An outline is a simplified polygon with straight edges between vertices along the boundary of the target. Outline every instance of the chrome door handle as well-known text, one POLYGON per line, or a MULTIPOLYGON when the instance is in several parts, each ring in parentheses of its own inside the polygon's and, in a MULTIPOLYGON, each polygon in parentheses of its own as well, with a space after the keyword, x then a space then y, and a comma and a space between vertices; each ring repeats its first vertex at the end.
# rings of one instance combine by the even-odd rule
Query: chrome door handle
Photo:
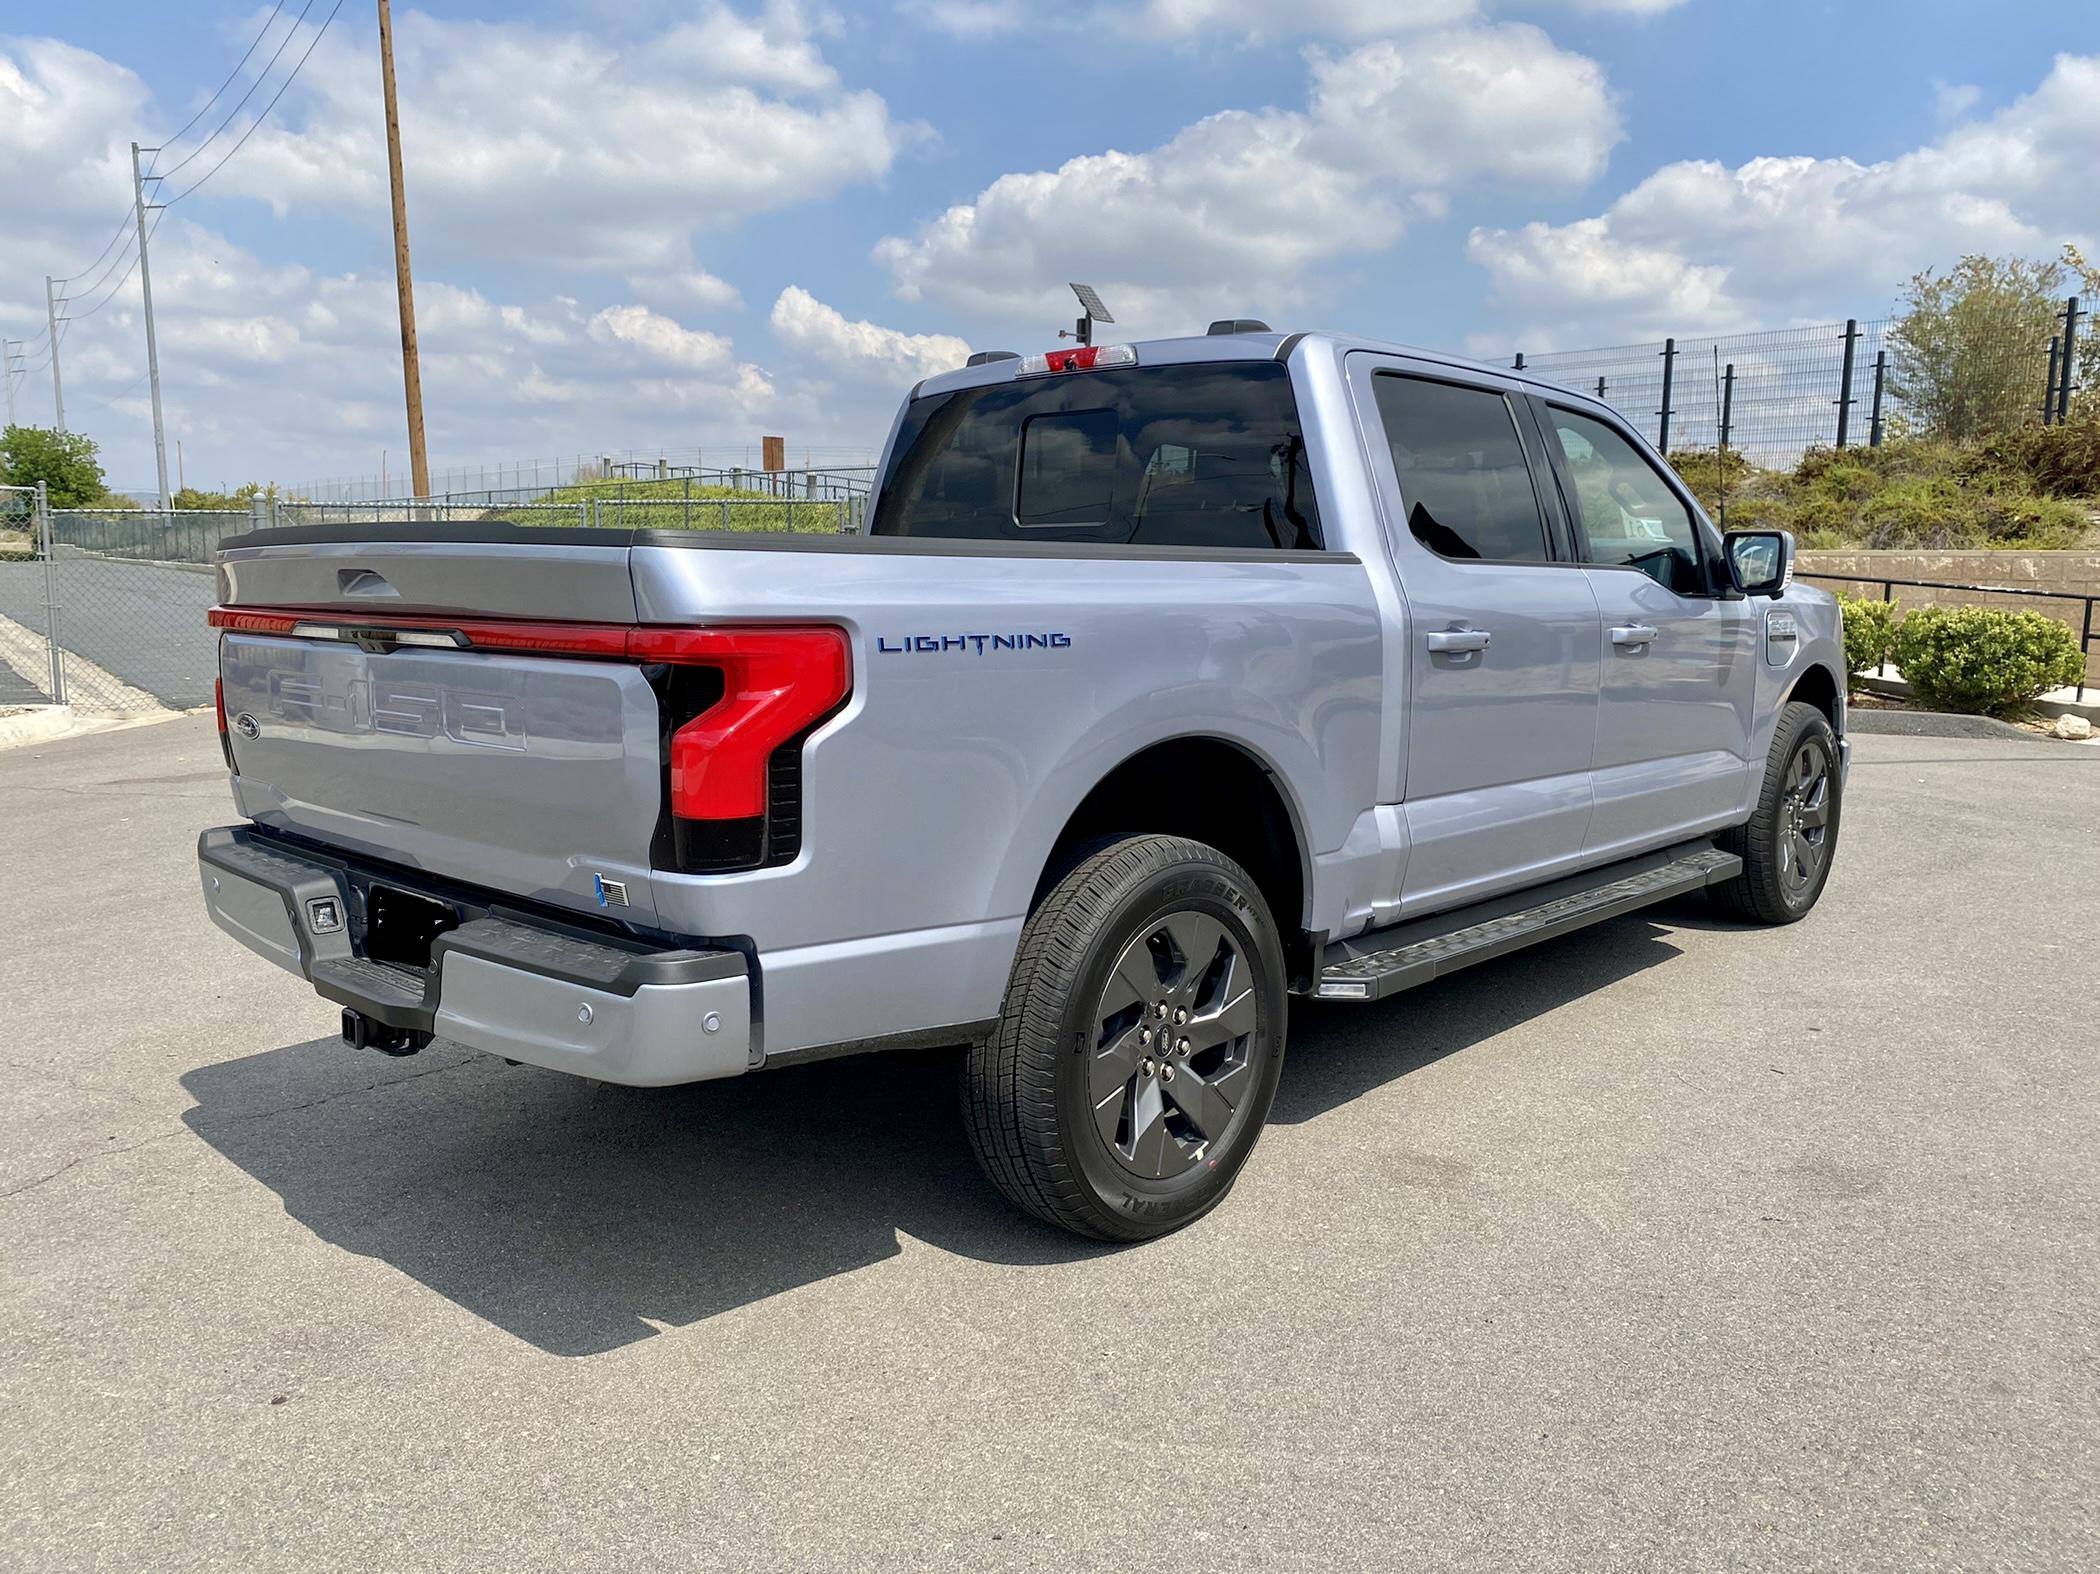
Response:
POLYGON ((1425 639, 1427 649, 1434 653, 1455 653, 1484 651, 1490 646, 1491 636, 1489 631, 1479 629, 1463 628, 1427 632, 1425 639))
POLYGON ((1657 639, 1658 631, 1655 627, 1643 625, 1614 626, 1610 631, 1612 645, 1620 647, 1645 647, 1657 639))

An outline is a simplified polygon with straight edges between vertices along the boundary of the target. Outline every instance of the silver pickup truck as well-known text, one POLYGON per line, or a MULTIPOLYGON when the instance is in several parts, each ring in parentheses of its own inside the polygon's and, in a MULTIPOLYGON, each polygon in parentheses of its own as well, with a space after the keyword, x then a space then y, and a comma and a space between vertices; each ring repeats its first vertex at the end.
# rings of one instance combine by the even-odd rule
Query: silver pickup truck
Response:
POLYGON ((1207 337, 986 357, 913 388, 888 440, 865 535, 831 537, 426 524, 275 529, 230 541, 220 563, 221 724, 240 824, 204 833, 198 852, 214 921, 342 1007, 348 1042, 404 1055, 438 1036, 534 1066, 629 1084, 682 1084, 862 1050, 967 1045, 961 1106, 984 1171, 1020 1206, 1080 1234, 1129 1241, 1180 1227, 1219 1202, 1256 1144, 1282 1071, 1288 995, 1368 1003, 1531 943, 1696 889, 1747 921, 1791 923, 1813 907, 1832 866, 1848 757, 1838 608, 1790 579, 1791 540, 1776 532, 1718 533, 1668 465, 1610 408, 1518 374, 1370 341, 1229 328, 1207 337))

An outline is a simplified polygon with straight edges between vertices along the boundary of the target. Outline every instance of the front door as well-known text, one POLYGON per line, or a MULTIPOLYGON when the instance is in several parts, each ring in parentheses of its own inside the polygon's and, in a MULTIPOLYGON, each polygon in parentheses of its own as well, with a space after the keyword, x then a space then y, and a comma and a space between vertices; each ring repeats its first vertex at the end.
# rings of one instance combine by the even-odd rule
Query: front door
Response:
POLYGON ((1402 811, 1409 841, 1399 902, 1405 917, 1451 907, 1565 872, 1581 861, 1590 812, 1589 775, 1599 702, 1598 607, 1587 576, 1568 557, 1537 433, 1523 417, 1521 390, 1453 378, 1448 368, 1385 357, 1352 355, 1352 390, 1362 416, 1408 621, 1405 681, 1409 684, 1402 811))
POLYGON ((1535 405, 1582 560, 1602 615, 1600 701, 1592 779, 1596 798, 1585 847, 1602 859, 1718 830, 1738 817, 1745 799, 1757 660, 1755 614, 1741 596, 1724 597, 1714 542, 1677 486, 1626 431, 1600 416, 1541 401, 1535 405))

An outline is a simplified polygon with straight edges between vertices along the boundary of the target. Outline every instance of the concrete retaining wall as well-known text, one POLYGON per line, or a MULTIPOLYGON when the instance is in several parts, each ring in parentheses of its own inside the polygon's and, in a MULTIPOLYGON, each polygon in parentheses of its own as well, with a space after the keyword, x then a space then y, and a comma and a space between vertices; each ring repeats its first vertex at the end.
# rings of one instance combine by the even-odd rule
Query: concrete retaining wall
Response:
MULTIPOLYGON (((1843 590, 1879 597, 1879 584, 1854 584, 1822 577, 1837 574, 1872 578, 1909 579, 1992 585, 2084 596, 2100 596, 2100 551, 1912 551, 1820 550, 1800 552, 1796 572, 1800 578, 1833 591, 1843 590)), ((2085 608, 2078 602, 1896 586, 1891 595, 1901 607, 1935 604, 1994 606, 2040 612, 2067 624, 2075 633, 2080 630, 2085 608)), ((2087 649, 2088 682, 2100 684, 2100 642, 2087 649)), ((2100 608, 2095 609, 2094 633, 2100 636, 2100 608)))

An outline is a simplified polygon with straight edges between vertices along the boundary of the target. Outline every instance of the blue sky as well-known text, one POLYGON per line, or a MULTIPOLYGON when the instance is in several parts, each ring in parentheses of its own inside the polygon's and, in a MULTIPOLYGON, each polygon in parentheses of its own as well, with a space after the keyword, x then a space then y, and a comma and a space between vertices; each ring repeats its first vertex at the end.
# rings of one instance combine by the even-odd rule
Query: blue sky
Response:
MULTIPOLYGON (((660 446, 732 454, 770 430, 838 458, 876 445, 899 390, 973 346, 1040 347, 1070 313, 1065 279, 1092 279, 1134 337, 1243 314, 1501 354, 1884 314, 1909 273, 1971 251, 2100 250, 2100 10, 2089 3, 1748 4, 1690 0, 1135 0, 1111 7, 996 0, 559 4, 402 6, 395 19, 434 465, 660 446)), ((0 21, 0 335, 29 341, 15 395, 24 421, 50 421, 42 276, 73 273, 76 312, 60 343, 70 425, 95 435, 120 486, 153 480, 136 281, 86 267, 125 218, 129 139, 157 142, 197 111, 260 32, 248 69, 162 161, 191 152, 284 43, 248 108, 162 189, 171 196, 215 163, 311 44, 307 66, 240 152, 170 210, 151 247, 169 425, 193 482, 301 481, 399 466, 403 437, 372 6, 349 0, 316 44, 331 4, 166 6, 117 1, 0 21)))

